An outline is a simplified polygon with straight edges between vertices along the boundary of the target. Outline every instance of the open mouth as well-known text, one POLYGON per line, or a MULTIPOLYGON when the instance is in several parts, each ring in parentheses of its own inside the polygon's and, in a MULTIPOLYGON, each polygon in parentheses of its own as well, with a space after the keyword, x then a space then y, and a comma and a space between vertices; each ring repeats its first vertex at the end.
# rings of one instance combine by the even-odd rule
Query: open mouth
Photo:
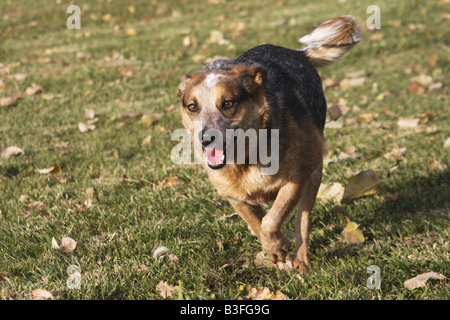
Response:
POLYGON ((212 169, 216 170, 221 168, 225 166, 226 162, 226 157, 225 148, 221 149, 208 146, 204 147, 203 151, 205 155, 207 162, 208 166, 212 169))

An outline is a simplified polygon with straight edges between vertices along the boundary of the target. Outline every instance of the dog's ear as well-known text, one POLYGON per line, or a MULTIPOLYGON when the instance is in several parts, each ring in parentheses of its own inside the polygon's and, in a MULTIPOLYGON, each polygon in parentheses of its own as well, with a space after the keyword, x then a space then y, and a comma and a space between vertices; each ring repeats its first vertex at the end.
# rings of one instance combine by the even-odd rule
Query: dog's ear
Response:
POLYGON ((268 74, 266 70, 264 68, 260 67, 246 67, 244 71, 245 75, 246 85, 249 90, 247 91, 252 92, 253 92, 262 87, 264 80, 267 78, 268 74))
POLYGON ((191 75, 187 74, 188 75, 183 75, 180 79, 180 84, 178 88, 177 95, 178 100, 181 101, 183 100, 183 98, 186 87, 187 80, 191 78, 191 75))

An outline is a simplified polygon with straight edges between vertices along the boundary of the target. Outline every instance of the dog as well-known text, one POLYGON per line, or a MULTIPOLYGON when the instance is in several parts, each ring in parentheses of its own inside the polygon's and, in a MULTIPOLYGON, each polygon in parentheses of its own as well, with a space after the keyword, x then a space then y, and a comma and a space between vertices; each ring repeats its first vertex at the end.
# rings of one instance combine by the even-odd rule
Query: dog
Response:
POLYGON ((316 68, 334 62, 361 41, 359 23, 352 16, 340 16, 321 24, 310 33, 298 40, 306 45, 299 51, 268 44, 256 46, 236 58, 216 60, 203 67, 200 71, 182 76, 177 94, 178 99, 181 103, 181 120, 202 159, 202 163, 211 182, 221 196, 226 199, 247 224, 251 232, 258 238, 267 257, 278 267, 286 266, 308 272, 311 267, 308 243, 310 224, 310 213, 314 205, 322 177, 323 152, 324 140, 323 134, 327 108, 320 77, 316 68), (265 174, 261 171, 268 166, 259 160, 250 162, 249 157, 260 149, 260 145, 255 146, 245 141, 243 162, 236 161, 234 137, 228 139, 227 130, 257 130, 256 138, 261 140, 261 130, 268 130, 270 136, 278 135, 278 143, 274 146, 267 141, 263 143, 271 153, 277 152, 278 165, 276 173, 265 174), (291 244, 279 230, 283 223, 297 206, 298 216, 295 227, 295 252, 292 258, 289 252, 291 244), (262 206, 273 202, 266 215, 262 206), (195 130, 195 123, 200 124, 199 129, 195 130))

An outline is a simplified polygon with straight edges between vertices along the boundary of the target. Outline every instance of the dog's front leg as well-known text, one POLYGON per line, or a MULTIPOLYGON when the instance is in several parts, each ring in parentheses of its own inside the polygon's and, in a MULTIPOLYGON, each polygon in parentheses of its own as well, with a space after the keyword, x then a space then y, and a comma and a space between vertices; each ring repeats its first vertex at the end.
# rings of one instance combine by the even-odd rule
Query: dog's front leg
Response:
POLYGON ((258 205, 251 205, 245 202, 232 200, 229 200, 230 203, 235 210, 242 219, 247 223, 248 227, 253 234, 256 235, 259 240, 261 240, 260 236, 261 228, 261 221, 264 215, 263 209, 258 205))
MULTIPOLYGON (((289 182, 280 189, 272 207, 262 220, 261 227, 261 236, 260 238, 263 250, 267 253, 272 262, 285 262, 292 267, 292 259, 288 253, 290 246, 290 242, 281 233, 280 228, 283 223, 297 204, 301 196, 304 189, 304 184, 300 182, 300 183, 289 182)), ((304 179, 300 179, 302 182, 304 179)))

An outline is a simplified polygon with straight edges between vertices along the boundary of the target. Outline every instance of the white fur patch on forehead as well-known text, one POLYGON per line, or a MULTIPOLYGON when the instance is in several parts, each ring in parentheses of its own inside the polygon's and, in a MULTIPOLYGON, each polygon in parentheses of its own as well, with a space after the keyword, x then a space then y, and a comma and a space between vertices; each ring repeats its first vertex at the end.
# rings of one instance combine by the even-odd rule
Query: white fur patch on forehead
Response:
POLYGON ((224 75, 213 73, 208 74, 208 75, 203 83, 204 86, 208 88, 211 88, 217 84, 220 80, 224 78, 224 75))

